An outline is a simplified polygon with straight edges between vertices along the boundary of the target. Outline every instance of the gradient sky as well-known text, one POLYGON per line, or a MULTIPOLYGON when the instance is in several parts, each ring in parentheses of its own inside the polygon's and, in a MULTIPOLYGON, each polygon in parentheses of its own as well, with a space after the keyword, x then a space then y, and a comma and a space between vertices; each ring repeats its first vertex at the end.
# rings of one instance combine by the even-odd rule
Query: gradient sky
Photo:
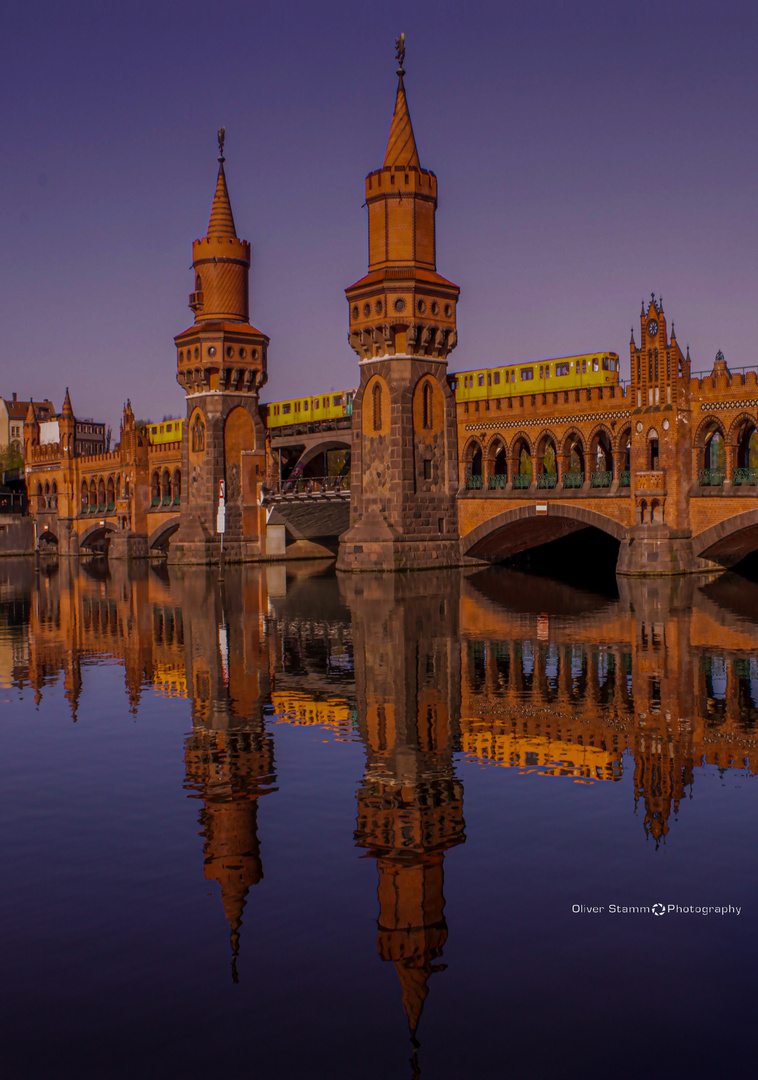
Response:
POLYGON ((266 400, 358 384, 357 359, 347 344, 346 288, 367 270, 364 175, 382 164, 395 90, 394 37, 406 31, 406 85, 422 165, 439 176, 438 270, 461 286, 458 347, 450 359, 451 370, 598 350, 617 350, 627 373, 630 326, 639 327, 640 299, 660 293, 681 345, 690 343, 694 370, 709 369, 719 347, 733 368, 756 363, 758 4, 733 0, 663 0, 616 4, 592 0, 512 2, 312 0, 124 1, 115 6, 98 0, 6 0, 2 10, 3 155, 0 170, 4 224, 2 395, 61 398, 69 384, 76 413, 118 423, 122 401, 130 395, 138 416, 184 415, 184 400, 175 378, 173 336, 190 325, 191 241, 205 233, 216 176, 216 129, 225 124, 228 181, 238 233, 252 242, 251 320, 271 338, 266 400))

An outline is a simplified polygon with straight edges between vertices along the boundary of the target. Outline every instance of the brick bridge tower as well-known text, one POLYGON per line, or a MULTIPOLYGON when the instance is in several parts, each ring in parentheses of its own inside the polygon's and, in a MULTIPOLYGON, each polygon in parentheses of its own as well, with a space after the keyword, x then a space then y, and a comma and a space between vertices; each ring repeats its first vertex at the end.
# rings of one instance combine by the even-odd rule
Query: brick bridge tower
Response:
POLYGON ((635 523, 622 543, 617 569, 621 573, 671 574, 695 570, 689 510, 689 497, 692 480, 692 419, 690 361, 682 352, 676 340, 673 324, 669 339, 662 301, 652 294, 646 311, 644 302, 640 316, 640 348, 636 347, 633 330, 630 346, 632 414, 630 457, 630 479, 635 506, 635 523))
POLYGON ((188 481, 182 485, 181 525, 171 545, 170 561, 202 563, 219 560, 220 538, 215 529, 221 480, 226 484, 226 522, 225 549, 231 559, 255 558, 261 555, 261 528, 258 489, 265 477, 265 428, 259 415, 258 394, 267 379, 267 350, 269 339, 249 323, 248 286, 250 243, 237 237, 225 176, 222 128, 219 132, 219 170, 206 237, 193 242, 194 287, 188 303, 195 316, 195 324, 175 338, 177 353, 177 380, 186 392, 187 414, 183 437, 182 470, 188 481))
POLYGON ((456 344, 456 305, 460 289, 436 272, 435 229, 438 178, 420 165, 404 85, 404 38, 397 39, 398 87, 384 164, 366 177, 366 204, 368 212, 368 274, 346 290, 349 307, 349 342, 360 358, 360 386, 354 402, 351 495, 351 527, 342 537, 337 565, 342 570, 390 570, 449 565, 460 562, 456 502, 458 479, 455 400, 447 379, 447 357, 456 344))

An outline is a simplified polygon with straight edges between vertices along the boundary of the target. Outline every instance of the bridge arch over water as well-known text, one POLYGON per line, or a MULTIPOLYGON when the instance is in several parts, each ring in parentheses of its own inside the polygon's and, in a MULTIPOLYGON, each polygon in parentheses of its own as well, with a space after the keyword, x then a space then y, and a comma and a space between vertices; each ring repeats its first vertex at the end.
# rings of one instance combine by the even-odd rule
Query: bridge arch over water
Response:
POLYGON ((168 549, 169 543, 171 538, 178 529, 180 524, 180 516, 176 515, 161 523, 149 536, 147 546, 149 552, 164 552, 168 549))
POLYGON ((546 511, 538 514, 536 505, 522 506, 499 514, 475 528, 461 539, 462 555, 491 561, 498 561, 561 538, 588 527, 595 527, 620 542, 626 538, 627 531, 626 527, 605 515, 584 507, 558 504, 551 502, 546 504, 546 511))
POLYGON ((98 522, 91 525, 80 534, 78 544, 80 548, 93 548, 98 544, 105 540, 109 540, 116 531, 115 525, 111 521, 107 521, 102 524, 98 522))
POLYGON ((758 549, 758 507, 729 517, 704 530, 693 538, 693 548, 695 556, 713 561, 725 567, 734 566, 744 558, 758 549))

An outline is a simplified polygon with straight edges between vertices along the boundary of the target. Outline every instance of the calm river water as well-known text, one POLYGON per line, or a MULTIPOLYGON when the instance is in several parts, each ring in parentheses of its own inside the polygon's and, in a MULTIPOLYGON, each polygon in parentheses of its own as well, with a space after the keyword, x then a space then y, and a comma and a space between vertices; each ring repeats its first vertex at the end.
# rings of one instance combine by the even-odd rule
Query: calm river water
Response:
POLYGON ((341 576, 316 563, 206 571, 138 565, 0 560, 0 819, 2 830, 2 1066, 8 1078, 196 1078, 214 1076, 388 1080, 509 1077, 737 1077, 752 1066, 756 968, 758 700, 758 585, 736 576, 661 582, 620 581, 604 593, 499 568, 473 572, 341 576))

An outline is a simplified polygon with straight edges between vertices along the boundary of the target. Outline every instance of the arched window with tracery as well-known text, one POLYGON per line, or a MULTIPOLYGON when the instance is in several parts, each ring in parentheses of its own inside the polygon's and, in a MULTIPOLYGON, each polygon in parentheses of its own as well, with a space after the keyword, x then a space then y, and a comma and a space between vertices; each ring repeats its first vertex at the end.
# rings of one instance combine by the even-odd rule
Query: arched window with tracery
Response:
POLYGON ((193 452, 203 452, 205 449, 205 424, 200 414, 197 414, 192 424, 191 435, 191 448, 193 452))

